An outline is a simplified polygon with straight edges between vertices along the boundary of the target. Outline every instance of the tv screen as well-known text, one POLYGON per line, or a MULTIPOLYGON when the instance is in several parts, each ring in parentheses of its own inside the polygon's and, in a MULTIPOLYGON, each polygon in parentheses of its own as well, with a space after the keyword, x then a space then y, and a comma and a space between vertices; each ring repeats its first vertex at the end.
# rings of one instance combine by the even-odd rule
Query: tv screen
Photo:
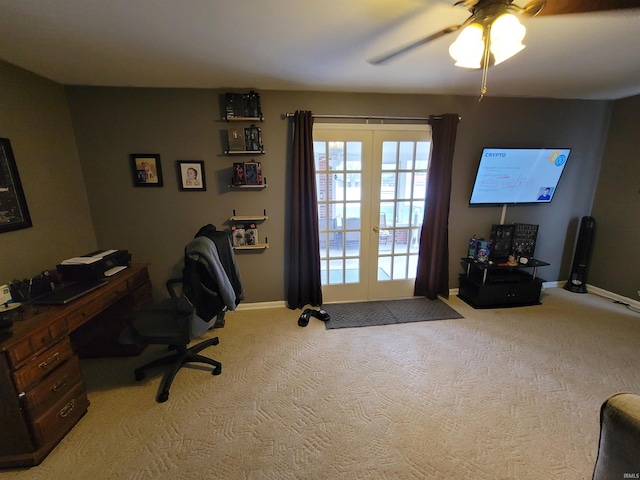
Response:
POLYGON ((484 148, 482 153, 470 199, 470 205, 478 205, 536 203, 549 203, 553 198, 563 171, 572 149, 562 148, 484 148))

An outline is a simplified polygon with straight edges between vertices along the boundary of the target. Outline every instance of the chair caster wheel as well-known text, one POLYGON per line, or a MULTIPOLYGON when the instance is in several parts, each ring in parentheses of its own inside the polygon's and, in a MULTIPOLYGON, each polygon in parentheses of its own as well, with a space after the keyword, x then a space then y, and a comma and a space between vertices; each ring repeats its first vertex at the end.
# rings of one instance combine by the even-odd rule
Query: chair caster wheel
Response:
POLYGON ((169 392, 165 391, 164 391, 159 394, 158 393, 157 399, 156 399, 158 403, 163 403, 167 401, 169 397, 169 392))
POLYGON ((136 381, 140 381, 145 378, 145 374, 142 372, 135 371, 135 379, 136 381))
POLYGON ((215 366, 213 370, 212 371, 212 375, 220 375, 221 373, 222 367, 220 366, 216 367, 215 366))

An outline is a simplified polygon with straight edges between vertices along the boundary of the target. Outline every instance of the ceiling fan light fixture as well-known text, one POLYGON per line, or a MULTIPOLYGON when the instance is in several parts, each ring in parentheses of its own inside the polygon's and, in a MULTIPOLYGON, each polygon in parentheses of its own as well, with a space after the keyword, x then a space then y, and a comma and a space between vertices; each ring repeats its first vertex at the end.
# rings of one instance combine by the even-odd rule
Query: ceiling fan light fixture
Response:
POLYGON ((455 65, 466 68, 480 68, 484 50, 484 29, 479 23, 472 23, 463 29, 449 49, 450 56, 456 61, 455 65))
POLYGON ((494 64, 498 64, 510 58, 525 48, 522 42, 526 33, 526 29, 518 20, 514 15, 506 13, 501 15, 491 24, 490 31, 490 48, 494 58, 494 64))

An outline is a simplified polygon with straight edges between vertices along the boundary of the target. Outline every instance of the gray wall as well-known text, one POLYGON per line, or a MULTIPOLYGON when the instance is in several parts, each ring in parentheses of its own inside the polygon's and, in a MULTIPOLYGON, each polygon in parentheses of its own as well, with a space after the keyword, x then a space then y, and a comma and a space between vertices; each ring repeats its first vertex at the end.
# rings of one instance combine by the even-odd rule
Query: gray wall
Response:
POLYGON ((10 283, 15 277, 20 279, 33 276, 45 269, 53 268, 62 259, 95 250, 96 241, 65 94, 62 86, 21 69, 0 61, 0 136, 10 140, 34 227, 0 234, 0 284, 10 283))
POLYGON ((480 104, 477 97, 265 91, 260 92, 265 120, 262 126, 266 155, 258 157, 269 185, 266 190, 246 192, 230 191, 228 186, 234 157, 223 156, 225 130, 229 125, 221 121, 221 97, 224 91, 189 89, 152 89, 85 87, 66 88, 99 248, 128 248, 136 261, 151 263, 152 280, 158 290, 167 277, 178 273, 183 248, 200 226, 210 222, 222 229, 234 209, 240 214, 261 213, 265 207, 270 219, 260 226, 260 234, 268 236, 271 248, 261 253, 237 255, 246 289, 246 302, 282 301, 285 297, 284 265, 286 261, 287 189, 289 122, 281 118, 281 114, 303 109, 324 114, 424 116, 451 112, 462 115, 456 146, 450 220, 450 288, 457 288, 457 275, 462 271, 459 262, 471 235, 488 236, 491 224, 500 222, 501 207, 468 208, 468 199, 481 149, 486 146, 503 147, 571 147, 573 151, 552 204, 508 207, 506 222, 536 223, 540 225, 536 256, 552 264, 538 272, 546 281, 562 280, 568 277, 579 220, 590 213, 609 119, 610 102, 486 97, 480 104), (133 187, 129 157, 130 153, 157 153, 161 155, 165 186, 161 188, 137 188, 133 187), (207 192, 179 192, 175 160, 205 160, 207 192))
POLYGON ((614 102, 611 125, 604 153, 592 214, 596 222, 594 240, 589 272, 587 277, 588 283, 640 302, 640 255, 637 250, 640 243, 640 163, 637 156, 640 149, 640 137, 638 133, 640 125, 640 95, 614 102))
POLYGON ((0 234, 0 283, 34 275, 66 258, 100 248, 129 248, 137 262, 149 262, 157 294, 167 276, 178 273, 184 244, 207 222, 223 228, 235 208, 238 214, 261 213, 264 207, 271 218, 260 226, 260 234, 268 236, 271 249, 259 254, 238 254, 249 302, 281 301, 285 298, 284 265, 286 261, 289 123, 280 114, 306 108, 318 113, 419 116, 451 112, 462 115, 456 146, 450 221, 450 288, 457 288, 458 258, 464 254, 469 235, 488 235, 491 223, 500 221, 500 207, 469 208, 467 201, 482 146, 566 146, 574 149, 552 204, 508 208, 506 222, 540 223, 537 256, 553 264, 539 272, 548 281, 568 279, 580 218, 591 213, 598 221, 588 283, 637 300, 639 256, 634 248, 639 238, 638 211, 638 136, 640 96, 613 102, 497 98, 487 97, 480 104, 475 97, 355 94, 261 91, 265 121, 262 125, 267 154, 255 159, 262 160, 269 187, 262 191, 238 192, 227 189, 234 158, 223 155, 222 136, 228 125, 221 121, 220 98, 223 91, 203 90, 65 87, 0 61, 0 136, 11 140, 34 227, 0 234), (163 188, 133 188, 129 153, 160 153, 166 182, 163 188), (175 160, 204 160, 208 187, 206 192, 178 192, 175 160))

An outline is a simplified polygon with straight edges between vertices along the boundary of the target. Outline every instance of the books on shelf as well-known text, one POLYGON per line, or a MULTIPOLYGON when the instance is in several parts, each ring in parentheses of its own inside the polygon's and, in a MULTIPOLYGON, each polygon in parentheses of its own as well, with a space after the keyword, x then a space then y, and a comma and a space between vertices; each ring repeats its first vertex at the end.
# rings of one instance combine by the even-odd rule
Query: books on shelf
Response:
POLYGON ((231 226, 232 247, 255 246, 259 245, 257 224, 253 223, 248 224, 235 224, 231 226))
POLYGON ((246 245, 245 233, 244 224, 238 225, 231 225, 231 233, 232 245, 233 247, 244 246, 246 245))
POLYGON ((252 185, 263 185, 263 179, 261 166, 261 162, 235 162, 233 165, 233 186, 252 185))
POLYGON ((260 100, 260 96, 257 92, 251 91, 247 93, 225 93, 226 109, 226 115, 227 119, 242 118, 262 118, 262 114, 260 100))
POLYGON ((259 152, 263 150, 262 134, 262 130, 254 124, 250 126, 244 128, 245 150, 259 152))
POLYGON ((258 245, 258 230, 256 224, 253 223, 245 226, 245 244, 249 246, 253 246, 258 245))
POLYGON ((228 152, 250 152, 263 153, 262 129, 252 124, 250 127, 240 128, 233 128, 227 129, 228 147, 228 152))
POLYGON ((243 128, 232 128, 227 130, 228 144, 228 151, 245 151, 245 137, 243 128))

